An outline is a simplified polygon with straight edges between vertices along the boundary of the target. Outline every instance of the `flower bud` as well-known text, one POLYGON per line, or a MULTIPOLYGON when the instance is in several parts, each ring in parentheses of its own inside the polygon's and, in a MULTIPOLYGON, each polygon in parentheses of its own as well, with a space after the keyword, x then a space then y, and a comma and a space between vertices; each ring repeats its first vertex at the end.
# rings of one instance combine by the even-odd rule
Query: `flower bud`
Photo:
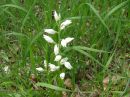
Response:
POLYGON ((61 73, 60 76, 61 79, 63 80, 65 77, 65 73, 61 73))
POLYGON ((50 71, 52 71, 52 72, 57 70, 61 67, 58 66, 55 66, 54 64, 49 63, 50 71))
POLYGON ((44 29, 44 33, 45 32, 49 34, 55 34, 57 32, 55 30, 51 29, 44 29))
POLYGON ((42 72, 44 71, 42 67, 40 67, 36 68, 37 71, 42 72))
POLYGON ((54 61, 60 61, 62 57, 61 55, 58 55, 56 56, 54 61))
POLYGON ((54 12, 54 17, 56 21, 59 21, 61 18, 60 13, 59 16, 55 10, 54 12))
POLYGON ((65 62, 64 65, 67 69, 72 69, 72 67, 70 63, 69 62, 65 62))
POLYGON ((46 35, 43 35, 44 39, 49 43, 55 43, 53 39, 50 37, 46 35))
POLYGON ((59 54, 59 48, 57 44, 54 46, 54 51, 55 55, 59 54))
POLYGON ((73 22, 70 20, 65 20, 65 21, 61 23, 60 28, 61 30, 65 28, 67 26, 71 24, 73 22))
POLYGON ((68 43, 72 41, 74 38, 69 37, 61 40, 61 45, 64 47, 66 47, 68 43))
POLYGON ((60 64, 65 64, 63 63, 67 62, 68 58, 67 57, 62 59, 61 58, 60 64))

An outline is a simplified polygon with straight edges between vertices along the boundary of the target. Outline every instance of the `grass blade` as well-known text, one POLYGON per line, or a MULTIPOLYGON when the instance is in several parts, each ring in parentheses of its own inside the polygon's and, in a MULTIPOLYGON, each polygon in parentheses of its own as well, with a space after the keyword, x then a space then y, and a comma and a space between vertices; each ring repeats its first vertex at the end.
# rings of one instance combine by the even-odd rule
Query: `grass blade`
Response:
POLYGON ((66 19, 75 20, 80 20, 82 17, 82 19, 86 19, 86 16, 77 16, 73 17, 70 17, 66 19))
POLYGON ((106 69, 107 70, 112 60, 115 53, 115 50, 109 58, 105 66, 104 71, 104 73, 106 69))
POLYGON ((75 50, 81 53, 82 54, 86 55, 88 57, 94 61, 101 66, 104 67, 102 64, 103 63, 101 63, 96 59, 92 56, 86 52, 82 50, 77 48, 72 48, 75 50))
POLYGON ((75 50, 75 48, 83 50, 95 52, 104 53, 111 53, 103 50, 100 50, 96 49, 83 46, 74 46, 71 48, 74 48, 75 50))
POLYGON ((40 86, 48 88, 59 91, 64 91, 71 92, 71 90, 70 90, 56 86, 42 82, 40 82, 35 85, 40 86))
POLYGON ((109 31, 109 28, 108 27, 102 18, 99 14, 98 12, 94 7, 94 6, 89 3, 84 3, 87 4, 89 6, 98 18, 107 30, 109 31))
POLYGON ((128 4, 129 0, 125 1, 115 7, 110 11, 109 12, 105 17, 104 20, 107 20, 109 17, 110 16, 115 12, 127 4, 128 4))
MULTIPOLYGON (((129 89, 130 82, 130 78, 129 78, 124 90, 120 97, 123 97, 127 91, 129 93, 127 90, 129 89)), ((127 94, 126 93, 126 95, 127 95, 127 94)))
POLYGON ((22 31, 25 24, 30 14, 31 10, 32 10, 34 5, 36 1, 37 0, 34 0, 32 5, 28 11, 24 19, 23 20, 21 28, 21 32, 22 31))
POLYGON ((38 38, 42 36, 43 32, 44 31, 42 31, 38 33, 30 42, 25 53, 25 57, 26 56, 31 46, 38 38))
POLYGON ((27 12, 27 10, 17 5, 11 4, 4 4, 6 5, 1 5, 0 7, 11 7, 19 9, 25 12, 27 12))
POLYGON ((30 38, 26 35, 22 33, 12 32, 13 33, 8 33, 5 35, 10 35, 8 36, 13 35, 18 36, 25 37, 29 39, 30 38))

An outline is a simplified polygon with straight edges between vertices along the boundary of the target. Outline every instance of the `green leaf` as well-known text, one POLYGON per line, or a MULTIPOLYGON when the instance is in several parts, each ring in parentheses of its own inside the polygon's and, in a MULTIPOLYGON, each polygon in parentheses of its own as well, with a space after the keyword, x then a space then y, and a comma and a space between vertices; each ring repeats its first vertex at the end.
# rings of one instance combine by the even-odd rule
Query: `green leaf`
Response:
POLYGON ((56 86, 42 82, 40 82, 35 85, 40 86, 48 88, 59 91, 64 91, 71 92, 71 90, 70 90, 56 86))
POLYGON ((71 48, 78 49, 89 51, 102 53, 111 53, 103 50, 100 50, 96 49, 83 46, 74 46, 71 48))

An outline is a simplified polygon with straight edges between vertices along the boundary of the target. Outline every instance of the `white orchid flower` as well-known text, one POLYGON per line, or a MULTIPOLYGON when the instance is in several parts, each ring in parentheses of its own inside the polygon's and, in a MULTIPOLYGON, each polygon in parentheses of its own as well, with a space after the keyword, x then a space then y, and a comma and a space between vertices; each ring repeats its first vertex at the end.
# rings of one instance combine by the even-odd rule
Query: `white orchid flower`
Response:
POLYGON ((9 73, 10 69, 9 71, 9 66, 6 66, 2 69, 6 72, 4 73, 9 73))
POLYGON ((44 39, 49 43, 55 43, 53 39, 50 37, 46 35, 43 35, 44 39))
POLYGON ((65 64, 63 63, 67 62, 68 58, 67 57, 62 59, 61 58, 60 64, 65 64))
POLYGON ((61 30, 65 28, 67 26, 71 24, 73 22, 70 20, 65 20, 65 21, 61 23, 60 28, 61 30))
POLYGON ((60 76, 61 79, 63 80, 65 77, 65 73, 61 73, 60 76))
POLYGON ((48 61, 44 60, 44 65, 45 69, 47 66, 47 62, 48 61))
POLYGON ((74 38, 69 37, 61 40, 61 45, 64 47, 66 47, 68 43, 72 41, 74 38))
POLYGON ((59 48, 57 44, 54 46, 54 51, 55 55, 59 54, 59 48))
POLYGON ((57 70, 61 67, 58 66, 55 66, 54 64, 49 63, 50 71, 52 71, 52 72, 57 70))
POLYGON ((56 55, 54 62, 55 61, 60 61, 62 57, 61 55, 56 55))
POLYGON ((69 62, 65 62, 64 65, 67 69, 72 69, 72 67, 70 63, 69 62))
POLYGON ((51 29, 44 29, 44 33, 45 32, 49 34, 55 34, 57 32, 55 30, 51 29))
POLYGON ((42 72, 44 71, 42 67, 40 67, 36 68, 37 71, 42 72))
POLYGON ((59 16, 55 10, 54 12, 54 17, 56 21, 59 21, 61 18, 60 13, 59 16))

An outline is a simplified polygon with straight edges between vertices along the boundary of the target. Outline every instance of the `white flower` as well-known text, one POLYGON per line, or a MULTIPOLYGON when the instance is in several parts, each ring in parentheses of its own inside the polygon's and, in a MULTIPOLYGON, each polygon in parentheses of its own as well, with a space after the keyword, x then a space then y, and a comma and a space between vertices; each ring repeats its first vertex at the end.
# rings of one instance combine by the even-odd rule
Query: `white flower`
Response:
POLYGON ((36 68, 37 71, 42 72, 44 71, 42 67, 40 67, 36 68))
POLYGON ((60 64, 65 64, 63 63, 67 62, 68 58, 67 57, 62 59, 61 58, 60 64))
POLYGON ((69 37, 61 40, 61 45, 64 47, 66 47, 68 43, 72 41, 74 38, 69 37))
POLYGON ((65 77, 65 73, 61 73, 60 76, 61 79, 63 80, 65 77))
POLYGON ((44 29, 44 33, 45 32, 49 34, 55 34, 57 32, 55 30, 51 29, 44 29))
POLYGON ((73 22, 70 20, 65 20, 65 21, 61 23, 60 28, 61 30, 65 28, 67 26, 71 24, 73 22))
POLYGON ((8 66, 6 66, 2 69, 6 72, 4 73, 8 73, 10 71, 8 66))
POLYGON ((47 62, 48 61, 44 60, 44 65, 45 69, 47 66, 47 62))
POLYGON ((67 69, 72 69, 72 67, 70 63, 69 62, 65 62, 64 65, 67 69))
POLYGON ((43 35, 44 39, 48 42, 51 43, 55 43, 53 39, 50 37, 46 35, 43 35))
POLYGON ((59 16, 55 10, 54 12, 54 17, 56 21, 59 21, 61 17, 59 13, 59 16))
POLYGON ((62 57, 61 55, 56 55, 54 62, 55 61, 60 61, 62 57))
POLYGON ((52 72, 57 70, 61 67, 58 66, 55 66, 54 64, 49 63, 50 71, 52 71, 52 72))
POLYGON ((66 47, 67 43, 66 43, 65 39, 62 39, 61 41, 61 45, 64 47, 66 47))
POLYGON ((57 44, 54 46, 54 51, 55 55, 59 54, 59 48, 57 44))

